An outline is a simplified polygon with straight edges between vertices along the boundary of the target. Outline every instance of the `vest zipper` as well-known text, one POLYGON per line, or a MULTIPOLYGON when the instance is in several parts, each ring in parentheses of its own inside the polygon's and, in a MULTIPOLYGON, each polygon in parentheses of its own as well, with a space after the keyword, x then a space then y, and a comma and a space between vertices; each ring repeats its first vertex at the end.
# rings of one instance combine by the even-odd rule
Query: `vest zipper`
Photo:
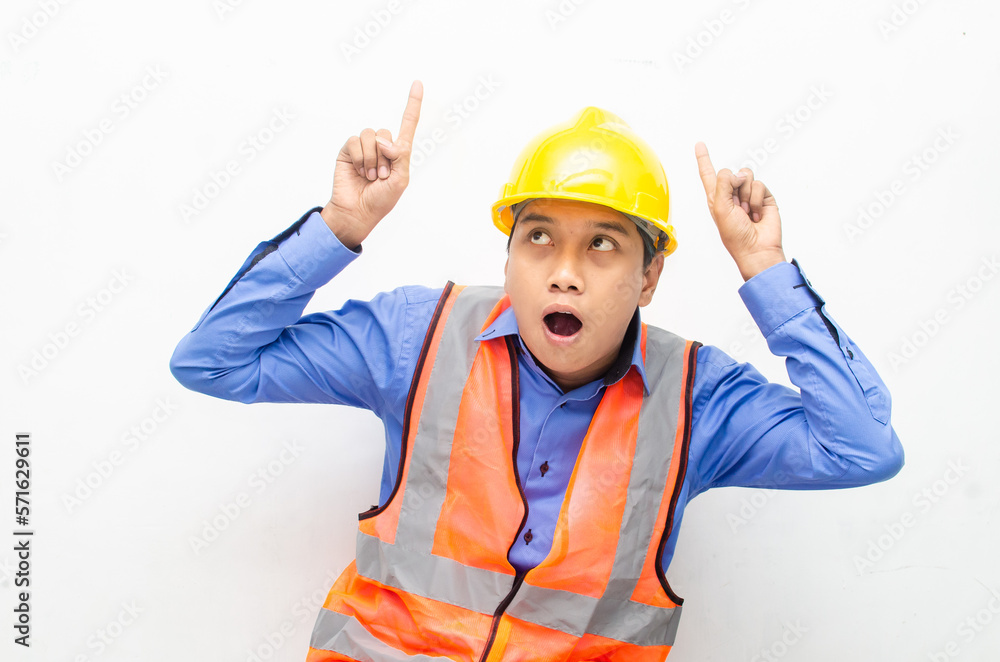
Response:
POLYGON ((680 456, 676 460, 678 464, 678 469, 668 508, 668 514, 655 558, 655 573, 662 587, 670 599, 677 605, 682 605, 684 600, 674 592, 666 578, 662 565, 662 560, 666 543, 672 532, 676 508, 685 478, 689 452, 692 420, 693 398, 693 388, 697 363, 697 353, 702 344, 697 341, 693 341, 689 352, 686 358, 687 366, 686 381, 684 387, 683 402, 684 406, 678 412, 678 416, 683 416, 683 433, 680 456))
MULTIPOLYGON (((512 456, 513 472, 520 497, 524 506, 524 513, 517 531, 519 534, 526 521, 528 514, 528 504, 521 483, 517 467, 517 458, 519 443, 519 374, 517 352, 512 336, 508 335, 505 339, 510 362, 512 411, 512 456)), ((527 571, 517 570, 511 589, 498 606, 494 614, 488 639, 479 662, 486 662, 494 642, 502 616, 522 584, 527 571)), ((516 534, 512 546, 516 543, 519 538, 516 534)))
POLYGON ((503 613, 512 601, 523 582, 526 572, 518 571, 515 576, 512 588, 498 606, 494 614, 489 636, 486 643, 480 662, 486 662, 494 642, 503 613))
POLYGON ((385 503, 380 506, 376 505, 358 515, 360 521, 374 517, 386 510, 397 494, 402 485, 402 479, 404 472, 414 401, 420 379, 425 366, 426 359, 444 307, 451 294, 455 284, 449 280, 443 289, 436 306, 422 345, 406 400, 402 425, 400 454, 393 487, 385 503))

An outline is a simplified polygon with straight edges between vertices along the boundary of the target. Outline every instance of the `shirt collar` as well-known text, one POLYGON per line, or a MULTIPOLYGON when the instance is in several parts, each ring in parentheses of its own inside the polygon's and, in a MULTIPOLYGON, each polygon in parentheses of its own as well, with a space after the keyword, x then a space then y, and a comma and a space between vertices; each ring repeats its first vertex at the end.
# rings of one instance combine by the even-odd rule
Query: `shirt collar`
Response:
MULTIPOLYGON (((645 372, 640 343, 638 342, 640 326, 639 308, 637 307, 626 330, 618 356, 604 376, 602 381, 604 386, 609 386, 621 380, 634 365, 643 382, 645 393, 649 394, 649 387, 645 372)), ((498 315, 494 322, 475 338, 476 342, 511 335, 516 335, 521 349, 524 353, 530 355, 520 336, 516 318, 512 307, 509 307, 498 315)))

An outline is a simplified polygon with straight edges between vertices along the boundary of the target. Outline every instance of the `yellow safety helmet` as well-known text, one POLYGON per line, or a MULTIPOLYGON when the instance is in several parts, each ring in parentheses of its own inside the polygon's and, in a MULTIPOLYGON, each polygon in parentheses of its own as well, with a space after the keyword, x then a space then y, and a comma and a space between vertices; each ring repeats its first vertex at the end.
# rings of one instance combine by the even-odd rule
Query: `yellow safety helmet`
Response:
POLYGON ((512 205, 531 198, 554 198, 591 202, 612 208, 633 218, 637 225, 654 239, 654 250, 669 255, 677 248, 674 228, 668 223, 669 199, 667 179, 660 161, 650 146, 619 117, 612 113, 595 107, 586 107, 569 121, 558 124, 537 135, 522 151, 512 168, 510 181, 502 187, 499 200, 492 205, 493 223, 508 236, 514 223, 512 205))

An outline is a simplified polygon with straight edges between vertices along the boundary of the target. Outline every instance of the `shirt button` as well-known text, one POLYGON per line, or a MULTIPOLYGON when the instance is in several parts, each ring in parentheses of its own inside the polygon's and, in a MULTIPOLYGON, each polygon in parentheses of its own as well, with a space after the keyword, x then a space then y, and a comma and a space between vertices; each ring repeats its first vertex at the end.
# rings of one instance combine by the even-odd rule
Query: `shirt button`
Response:
POLYGON ((530 527, 529 530, 524 534, 523 538, 525 542, 525 544, 529 544, 533 538, 530 527))
POLYGON ((549 467, 547 461, 545 461, 540 467, 541 476, 544 476, 547 471, 548 471, 549 467))

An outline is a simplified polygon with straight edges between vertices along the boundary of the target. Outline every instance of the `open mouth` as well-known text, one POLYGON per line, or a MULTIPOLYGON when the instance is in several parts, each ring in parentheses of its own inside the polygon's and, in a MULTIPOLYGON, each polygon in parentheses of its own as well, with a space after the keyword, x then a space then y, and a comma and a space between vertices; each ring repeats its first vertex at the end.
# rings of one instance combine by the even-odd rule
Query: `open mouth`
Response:
POLYGON ((553 334, 559 336, 571 336, 577 333, 582 327, 582 322, 574 314, 562 312, 555 312, 547 315, 543 318, 546 325, 553 334))

